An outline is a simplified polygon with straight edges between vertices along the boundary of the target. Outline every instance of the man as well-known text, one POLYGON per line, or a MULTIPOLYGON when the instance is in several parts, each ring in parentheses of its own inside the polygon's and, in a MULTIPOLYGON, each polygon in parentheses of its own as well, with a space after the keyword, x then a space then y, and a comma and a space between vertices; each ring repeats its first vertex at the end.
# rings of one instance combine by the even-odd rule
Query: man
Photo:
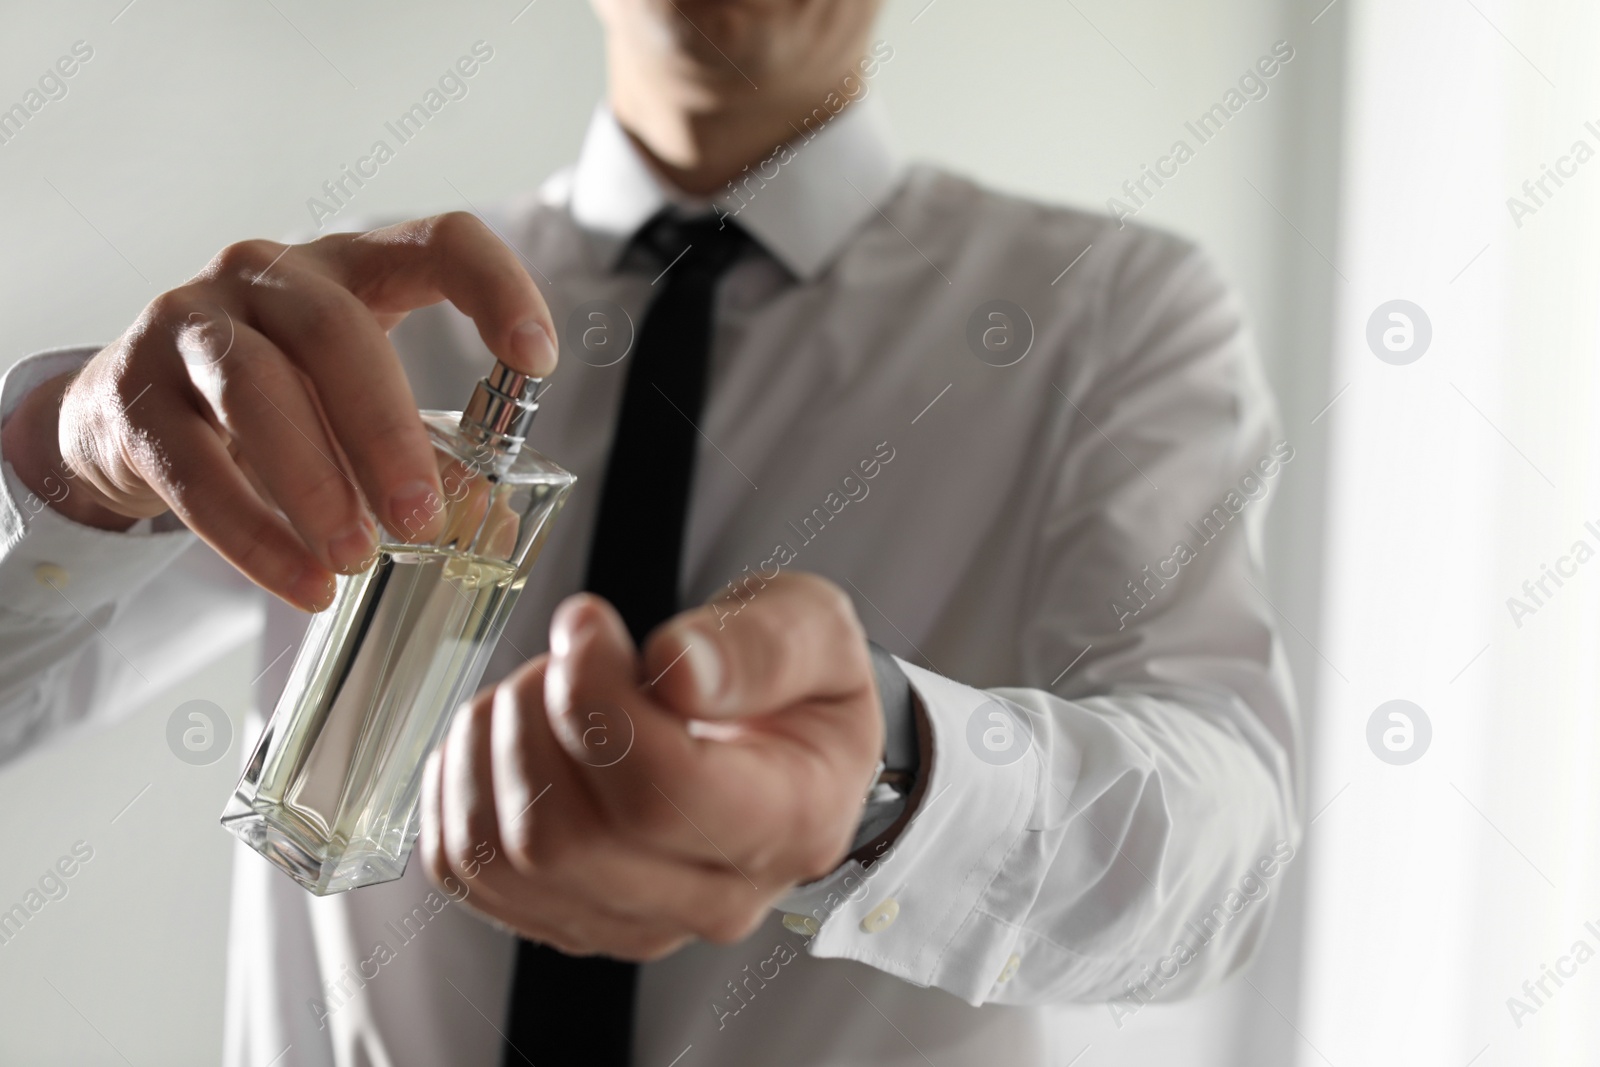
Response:
POLYGON ((1270 908, 1255 891, 1297 841, 1296 736, 1282 656, 1259 586, 1260 495, 1293 450, 1278 441, 1238 306, 1204 258, 1175 237, 991 193, 938 170, 902 167, 887 147, 869 81, 894 48, 869 42, 875 5, 829 0, 758 3, 599 0, 611 79, 575 167, 489 221, 454 214, 299 245, 235 244, 103 350, 44 353, 12 369, 3 386, 6 557, 0 563, 0 751, 8 755, 73 722, 110 716, 253 620, 259 597, 220 575, 217 556, 275 595, 262 632, 261 707, 276 700, 307 611, 439 491, 415 407, 458 407, 492 355, 524 373, 555 376, 532 441, 581 478, 490 664, 491 685, 458 717, 427 771, 418 859, 401 881, 317 900, 246 851, 236 869, 226 1057, 235 1064, 722 1064, 1045 1063, 1045 1005, 1112 1000, 1114 1014, 1215 984, 1260 942, 1270 908), (595 758, 586 718, 594 707, 619 709, 605 724, 626 754, 595 758), (137 634, 143 672, 119 652, 137 634))

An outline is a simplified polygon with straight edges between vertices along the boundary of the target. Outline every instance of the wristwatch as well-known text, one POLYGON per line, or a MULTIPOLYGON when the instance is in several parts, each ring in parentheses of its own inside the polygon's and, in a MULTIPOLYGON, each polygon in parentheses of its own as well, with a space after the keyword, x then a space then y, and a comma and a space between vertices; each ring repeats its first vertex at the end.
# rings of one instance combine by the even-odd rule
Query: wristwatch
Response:
POLYGON ((866 798, 851 849, 853 855, 895 826, 904 814, 918 782, 921 742, 919 735, 917 699, 908 679, 892 654, 870 640, 868 646, 885 727, 885 742, 878 772, 866 798))

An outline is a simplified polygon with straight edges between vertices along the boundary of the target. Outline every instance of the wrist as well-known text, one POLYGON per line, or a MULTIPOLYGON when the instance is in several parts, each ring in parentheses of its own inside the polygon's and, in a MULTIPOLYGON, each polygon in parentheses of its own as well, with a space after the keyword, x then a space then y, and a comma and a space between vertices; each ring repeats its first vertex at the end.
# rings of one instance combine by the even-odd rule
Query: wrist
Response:
POLYGON ((83 525, 111 531, 124 531, 139 520, 113 510, 102 503, 92 489, 69 468, 62 457, 59 445, 59 419, 62 400, 75 374, 67 373, 41 383, 22 398, 0 430, 0 453, 23 485, 65 518, 83 525))
POLYGON ((893 656, 875 643, 869 643, 879 704, 884 719, 885 741, 878 775, 864 804, 849 858, 865 862, 892 844, 917 809, 931 762, 931 735, 920 700, 893 656))

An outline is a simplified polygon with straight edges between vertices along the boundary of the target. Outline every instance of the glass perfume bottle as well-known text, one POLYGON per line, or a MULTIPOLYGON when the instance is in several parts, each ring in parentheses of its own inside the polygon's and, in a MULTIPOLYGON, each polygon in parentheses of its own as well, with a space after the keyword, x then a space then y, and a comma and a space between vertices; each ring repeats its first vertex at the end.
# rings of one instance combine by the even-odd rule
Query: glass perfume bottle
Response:
MULTIPOLYGON (((312 619, 285 687, 221 819, 223 825, 313 893, 323 895, 399 878, 404 870, 419 827, 418 803, 424 762, 444 733, 453 711, 475 691, 500 633, 575 477, 522 443, 535 413, 540 383, 500 364, 478 383, 465 412, 423 411, 423 420, 435 446, 441 485, 442 532, 429 543, 410 543, 384 533, 369 567, 340 579, 333 604, 312 619)), ((421 530, 429 517, 417 514, 403 524, 421 530)))

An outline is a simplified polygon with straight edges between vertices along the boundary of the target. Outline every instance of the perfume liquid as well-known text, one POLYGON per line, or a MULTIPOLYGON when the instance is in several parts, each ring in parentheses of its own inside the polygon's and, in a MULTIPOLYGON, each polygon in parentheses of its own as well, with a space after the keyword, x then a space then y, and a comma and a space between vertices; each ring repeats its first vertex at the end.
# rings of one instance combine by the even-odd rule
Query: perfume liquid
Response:
POLYGON ((421 777, 414 773, 434 747, 452 710, 472 694, 459 692, 457 683, 492 643, 498 608, 521 584, 506 563, 399 545, 383 545, 374 567, 344 580, 335 605, 319 617, 306 642, 331 650, 286 698, 318 709, 317 714, 289 719, 281 736, 269 738, 253 802, 251 825, 263 838, 251 844, 271 849, 309 889, 327 891, 400 877, 415 827, 421 777), (325 870, 323 856, 362 841, 370 852, 352 857, 349 869, 325 870))
POLYGON ((465 433, 473 422, 452 412, 423 414, 439 454, 441 482, 445 488, 443 533, 428 545, 386 539, 365 571, 340 578, 333 605, 312 620, 288 682, 222 818, 222 824, 313 893, 327 894, 401 877, 419 828, 418 803, 424 762, 445 732, 454 710, 471 697, 556 513, 575 479, 571 475, 503 434, 465 433))

